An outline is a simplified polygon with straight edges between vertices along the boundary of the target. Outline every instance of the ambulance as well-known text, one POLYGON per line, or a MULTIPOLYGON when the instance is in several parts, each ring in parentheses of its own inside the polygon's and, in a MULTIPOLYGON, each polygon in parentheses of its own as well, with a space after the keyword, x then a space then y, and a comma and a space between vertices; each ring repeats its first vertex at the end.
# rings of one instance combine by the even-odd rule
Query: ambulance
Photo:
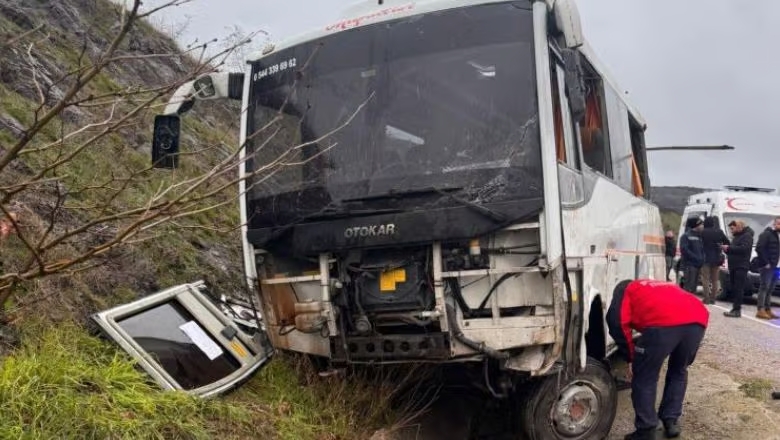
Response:
MULTIPOLYGON (((691 195, 683 212, 677 238, 676 265, 677 279, 681 286, 684 282, 682 269, 679 264, 680 255, 679 242, 685 231, 685 226, 688 219, 697 217, 703 219, 709 216, 716 217, 720 226, 731 241, 732 237, 727 226, 732 221, 741 220, 754 231, 754 247, 751 259, 756 256, 755 245, 761 232, 773 224, 774 219, 780 215, 780 195, 775 189, 737 186, 725 186, 723 190, 713 190, 691 195)), ((745 296, 749 297, 757 293, 760 282, 759 275, 753 272, 749 272, 745 296)), ((729 288, 728 263, 724 262, 721 268, 721 285, 726 293, 729 288)), ((775 289, 774 295, 780 295, 780 284, 775 289)))

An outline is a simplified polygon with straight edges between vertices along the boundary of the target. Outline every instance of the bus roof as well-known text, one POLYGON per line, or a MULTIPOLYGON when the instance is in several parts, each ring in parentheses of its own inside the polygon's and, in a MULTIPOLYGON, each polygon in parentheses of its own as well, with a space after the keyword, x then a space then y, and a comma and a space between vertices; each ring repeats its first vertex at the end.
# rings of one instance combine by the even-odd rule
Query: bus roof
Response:
POLYGON ((281 50, 330 35, 334 33, 383 22, 426 13, 469 6, 507 2, 507 0, 410 0, 406 1, 392 0, 387 0, 381 5, 375 0, 359 0, 344 8, 339 19, 322 27, 305 32, 276 43, 272 43, 266 48, 249 56, 247 62, 251 63, 258 60, 271 53, 270 50, 276 51, 281 50))

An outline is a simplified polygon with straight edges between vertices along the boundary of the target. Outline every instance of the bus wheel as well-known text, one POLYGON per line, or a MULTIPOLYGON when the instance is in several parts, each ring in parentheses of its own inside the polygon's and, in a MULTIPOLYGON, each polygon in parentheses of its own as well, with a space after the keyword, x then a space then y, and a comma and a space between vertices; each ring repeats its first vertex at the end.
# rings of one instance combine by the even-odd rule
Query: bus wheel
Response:
POLYGON ((585 369, 566 380, 556 374, 540 379, 528 391, 517 396, 521 406, 521 429, 528 440, 581 440, 606 438, 610 431, 617 412, 617 390, 615 382, 604 364, 589 357, 585 369))

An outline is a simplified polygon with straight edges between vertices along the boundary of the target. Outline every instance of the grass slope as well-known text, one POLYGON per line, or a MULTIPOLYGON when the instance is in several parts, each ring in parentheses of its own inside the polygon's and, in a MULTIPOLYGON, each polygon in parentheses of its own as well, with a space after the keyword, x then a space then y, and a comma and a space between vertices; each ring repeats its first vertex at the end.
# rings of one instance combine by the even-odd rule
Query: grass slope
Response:
MULTIPOLYGON (((92 337, 80 326, 89 314, 180 283, 204 279, 212 286, 227 293, 241 288, 242 271, 237 202, 199 214, 185 227, 172 224, 161 229, 153 240, 131 245, 100 258, 100 267, 68 276, 54 276, 25 283, 16 291, 10 309, 14 328, 0 326, 0 439, 42 439, 65 438, 92 439, 364 439, 373 428, 391 423, 397 415, 387 404, 396 384, 372 382, 360 377, 319 379, 298 359, 281 357, 237 391, 223 398, 205 401, 181 393, 161 391, 117 346, 92 337), (4 345, 12 332, 21 332, 19 346, 4 345)), ((107 0, 59 0, 42 6, 23 0, 0 0, 0 36, 16 36, 45 23, 47 40, 32 52, 43 76, 57 79, 83 61, 82 47, 94 54, 107 44, 116 23, 116 12, 107 0)), ((98 184, 109 175, 121 177, 148 166, 153 112, 149 111, 136 126, 115 132, 58 169, 59 180, 69 191, 68 208, 61 209, 54 228, 67 230, 90 218, 89 207, 105 201, 112 191, 98 184)), ((183 126, 183 143, 189 151, 206 151, 200 155, 182 156, 181 168, 173 172, 149 172, 143 181, 111 200, 111 209, 119 210, 141 204, 164 184, 194 176, 237 144, 238 109, 218 104, 205 110, 193 109, 183 126)), ((37 90, 31 83, 25 46, 3 48, 0 74, 0 151, 10 146, 33 121, 37 90)), ((172 80, 193 60, 150 57, 112 66, 89 84, 84 94, 104 95, 135 84, 147 86, 172 80)), ((44 186, 17 199, 26 233, 44 228, 55 201, 50 188, 44 186)), ((78 144, 76 139, 57 148, 26 154, 0 175, 1 184, 21 181, 78 144)), ((58 118, 33 140, 32 150, 88 123, 102 120, 106 115, 86 107, 58 118)), ((174 42, 144 23, 135 30, 125 52, 137 54, 177 52, 174 42)), ((0 249, 0 271, 14 271, 26 258, 24 244, 14 235, 0 249)), ((55 258, 64 258, 103 239, 98 232, 81 241, 74 240, 56 250, 55 258)))
POLYGON ((37 439, 70 438, 77 439, 250 439, 311 440, 364 439, 375 429, 396 423, 404 412, 391 409, 389 403, 398 386, 395 380, 371 380, 358 376, 349 379, 316 377, 306 363, 298 359, 283 357, 275 360, 242 388, 226 397, 204 400, 179 392, 163 392, 139 370, 124 352, 118 351, 114 345, 92 337, 76 325, 69 324, 53 327, 32 323, 25 329, 24 345, 0 361, 0 439, 37 439))

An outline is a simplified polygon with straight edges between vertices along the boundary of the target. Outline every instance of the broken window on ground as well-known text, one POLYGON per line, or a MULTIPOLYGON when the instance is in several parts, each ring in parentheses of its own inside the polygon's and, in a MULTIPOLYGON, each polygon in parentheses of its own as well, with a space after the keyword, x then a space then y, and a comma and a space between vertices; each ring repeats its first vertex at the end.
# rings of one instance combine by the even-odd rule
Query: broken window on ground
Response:
MULTIPOLYGON (((224 392, 233 388, 262 367, 271 357, 272 349, 260 326, 252 335, 248 330, 253 330, 244 316, 237 321, 218 308, 204 293, 205 285, 201 282, 191 284, 180 285, 137 301, 96 314, 93 318, 107 335, 138 361, 139 365, 165 389, 182 390, 204 397, 224 392)), ((223 308, 236 309, 231 304, 225 303, 223 308)))

